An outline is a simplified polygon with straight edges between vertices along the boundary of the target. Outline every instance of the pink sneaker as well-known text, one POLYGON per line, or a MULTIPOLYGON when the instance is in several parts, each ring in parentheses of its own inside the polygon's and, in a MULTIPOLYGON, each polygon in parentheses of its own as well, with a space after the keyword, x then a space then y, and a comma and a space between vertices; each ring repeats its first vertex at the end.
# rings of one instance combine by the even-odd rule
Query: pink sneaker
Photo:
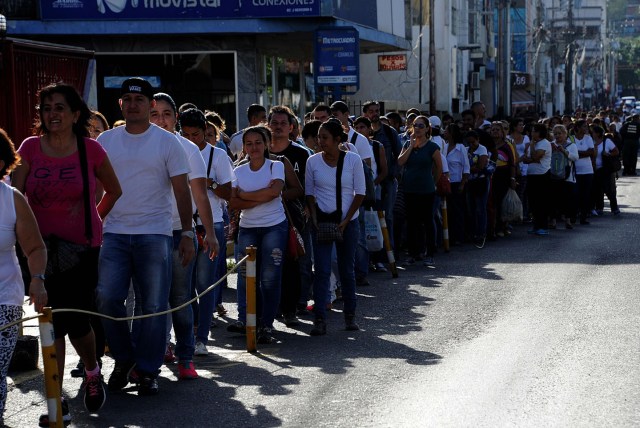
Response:
POLYGON ((186 380, 197 379, 198 375, 195 369, 194 365, 192 361, 188 361, 184 362, 178 362, 178 369, 179 373, 178 378, 181 380, 186 380))

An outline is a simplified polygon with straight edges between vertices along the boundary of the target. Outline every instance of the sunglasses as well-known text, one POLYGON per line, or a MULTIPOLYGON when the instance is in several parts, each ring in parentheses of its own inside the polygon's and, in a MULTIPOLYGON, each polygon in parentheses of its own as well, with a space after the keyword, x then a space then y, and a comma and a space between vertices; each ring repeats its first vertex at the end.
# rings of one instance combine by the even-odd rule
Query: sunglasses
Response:
POLYGON ((422 123, 414 123, 413 126, 415 128, 422 129, 426 128, 426 125, 422 123))

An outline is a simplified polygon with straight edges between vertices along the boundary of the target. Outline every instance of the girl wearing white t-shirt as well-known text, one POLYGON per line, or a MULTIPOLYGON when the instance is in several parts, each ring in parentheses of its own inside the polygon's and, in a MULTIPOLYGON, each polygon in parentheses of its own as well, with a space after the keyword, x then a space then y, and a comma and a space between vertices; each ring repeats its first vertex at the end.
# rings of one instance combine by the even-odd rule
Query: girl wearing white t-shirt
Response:
POLYGON ((573 139, 578 149, 579 158, 575 163, 576 184, 578 205, 580 213, 580 224, 585 225, 589 224, 587 218, 591 213, 591 204, 592 206, 591 193, 594 173, 592 161, 594 154, 594 144, 592 138, 588 133, 589 129, 586 120, 581 119, 575 122, 573 139))
POLYGON ((613 142, 609 138, 605 139, 605 133, 603 128, 598 125, 591 125, 590 128, 595 147, 595 172, 592 190, 593 204, 598 215, 602 215, 604 207, 604 194, 606 194, 610 204, 611 212, 615 215, 619 215, 620 211, 618 207, 616 191, 615 173, 604 166, 603 158, 619 155, 619 151, 613 142))
MULTIPOLYGON (((283 162, 270 160, 266 136, 263 129, 259 127, 246 128, 243 134, 243 149, 250 161, 234 169, 235 179, 229 204, 230 209, 241 209, 238 240, 238 258, 244 257, 247 246, 258 247, 256 284, 258 292, 258 343, 273 343, 273 324, 280 300, 282 269, 287 242, 288 226, 281 198, 285 175, 283 162)), ((238 327, 243 327, 246 322, 246 277, 242 273, 238 278, 237 288, 238 298, 238 327)))
POLYGON ((547 139, 548 130, 545 124, 535 123, 532 128, 532 140, 527 151, 521 160, 528 164, 527 173, 529 204, 531 212, 533 216, 533 228, 529 232, 538 235, 548 235, 549 195, 550 197, 550 170, 552 149, 551 144, 547 139))
MULTIPOLYGON (((352 152, 341 151, 338 146, 347 139, 340 122, 334 119, 330 119, 319 127, 318 140, 322 151, 310 157, 307 161, 305 176, 305 193, 310 210, 313 227, 317 229, 318 220, 324 214, 328 215, 338 212, 342 215, 337 219, 343 238, 342 242, 336 242, 337 258, 343 296, 346 330, 359 330, 358 326, 354 321, 356 305, 355 280, 355 257, 359 234, 358 209, 363 201, 366 189, 362 162, 359 156, 352 152), (340 188, 341 206, 337 208, 337 187, 336 180, 337 168, 342 161, 341 184, 340 188)), ((328 302, 331 268, 331 256, 334 243, 321 243, 314 239, 315 274, 314 289, 314 311, 315 317, 314 326, 310 333, 315 336, 326 334, 326 307, 328 302)))

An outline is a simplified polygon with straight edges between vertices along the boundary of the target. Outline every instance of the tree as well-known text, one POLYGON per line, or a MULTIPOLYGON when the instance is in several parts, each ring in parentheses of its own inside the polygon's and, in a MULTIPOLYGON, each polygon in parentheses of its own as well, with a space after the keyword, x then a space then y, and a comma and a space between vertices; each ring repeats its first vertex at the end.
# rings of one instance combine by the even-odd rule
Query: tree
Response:
POLYGON ((640 37, 620 39, 620 45, 619 58, 617 70, 618 74, 618 83, 624 88, 625 94, 629 93, 638 97, 640 96, 640 37))

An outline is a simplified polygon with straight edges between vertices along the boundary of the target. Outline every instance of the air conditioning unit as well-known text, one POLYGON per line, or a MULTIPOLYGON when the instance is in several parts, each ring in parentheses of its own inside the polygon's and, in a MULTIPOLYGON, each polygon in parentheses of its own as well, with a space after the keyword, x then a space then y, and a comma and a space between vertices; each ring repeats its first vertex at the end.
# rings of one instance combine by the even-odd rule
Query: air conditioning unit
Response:
POLYGON ((472 72, 471 74, 471 78, 470 87, 473 89, 479 89, 480 87, 480 73, 478 72, 472 72))

